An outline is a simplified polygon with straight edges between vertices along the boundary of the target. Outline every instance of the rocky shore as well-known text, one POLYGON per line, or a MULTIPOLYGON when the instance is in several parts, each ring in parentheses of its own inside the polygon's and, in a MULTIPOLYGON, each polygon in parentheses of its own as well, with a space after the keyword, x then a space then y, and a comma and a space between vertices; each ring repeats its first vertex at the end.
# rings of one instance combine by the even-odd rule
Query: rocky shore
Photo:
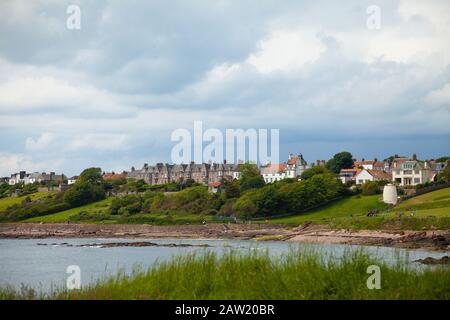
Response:
POLYGON ((450 251, 450 230, 432 231, 396 231, 388 230, 373 231, 363 230, 359 231, 339 230, 333 230, 326 226, 305 224, 296 228, 290 228, 283 225, 249 224, 219 224, 158 226, 150 225, 91 224, 57 223, 42 224, 36 223, 2 223, 0 227, 0 238, 21 238, 26 239, 33 238, 37 239, 46 238, 120 238, 153 239, 229 239, 252 240, 277 240, 308 243, 330 243, 364 245, 371 245, 445 251, 450 251))

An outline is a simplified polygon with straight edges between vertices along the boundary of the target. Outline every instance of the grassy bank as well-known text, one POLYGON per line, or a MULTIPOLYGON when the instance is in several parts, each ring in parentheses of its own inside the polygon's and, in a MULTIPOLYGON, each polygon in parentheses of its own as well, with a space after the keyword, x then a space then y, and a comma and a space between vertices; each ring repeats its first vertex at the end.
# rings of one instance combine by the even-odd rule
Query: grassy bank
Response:
POLYGON ((22 202, 28 197, 32 200, 37 200, 47 196, 49 196, 55 193, 56 192, 51 191, 49 192, 37 192, 29 195, 18 197, 13 197, 13 196, 2 198, 0 200, 0 212, 4 211, 6 208, 12 205, 21 203, 22 202))
POLYGON ((402 230, 441 230, 450 229, 450 188, 446 188, 415 197, 407 200, 390 209, 385 204, 378 202, 381 195, 365 196, 354 196, 338 200, 333 203, 327 205, 308 212, 283 218, 270 220, 270 223, 283 224, 298 225, 308 221, 319 224, 326 224, 335 229, 347 229, 358 230, 362 229, 377 230, 383 229, 402 230), (380 211, 374 216, 366 216, 367 212, 375 209, 380 211))
POLYGON ((48 297, 36 295, 32 290, 23 289, 20 293, 9 290, 0 290, 0 299, 26 299, 41 298, 64 299, 450 299, 450 268, 441 267, 433 269, 427 268, 421 271, 406 268, 405 262, 399 258, 397 264, 389 265, 360 251, 348 252, 339 260, 330 260, 316 252, 302 251, 292 252, 280 258, 270 257, 266 254, 257 254, 253 253, 241 254, 233 252, 220 256, 212 253, 182 256, 153 267, 146 271, 136 271, 130 276, 120 274, 79 291, 59 291, 48 297), (368 290, 367 285, 368 274, 366 269, 371 265, 378 265, 381 271, 381 290, 368 290))
POLYGON ((277 219, 270 219, 268 223, 279 224, 285 224, 298 225, 308 221, 320 223, 327 223, 330 219, 346 217, 350 217, 356 215, 362 215, 371 210, 375 209, 382 210, 388 207, 387 205, 379 202, 380 195, 364 196, 357 195, 337 200, 329 204, 307 212, 277 219))

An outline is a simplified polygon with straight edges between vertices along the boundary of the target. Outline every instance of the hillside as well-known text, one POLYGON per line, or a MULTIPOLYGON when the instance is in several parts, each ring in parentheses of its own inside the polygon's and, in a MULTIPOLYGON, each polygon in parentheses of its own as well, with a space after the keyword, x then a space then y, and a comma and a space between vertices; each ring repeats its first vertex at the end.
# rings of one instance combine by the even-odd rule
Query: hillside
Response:
POLYGON ((37 192, 32 194, 24 196, 18 197, 9 197, 1 198, 0 201, 0 212, 2 212, 8 207, 14 204, 16 204, 20 203, 28 197, 30 197, 32 201, 33 200, 37 200, 39 199, 53 194, 55 192, 37 192))

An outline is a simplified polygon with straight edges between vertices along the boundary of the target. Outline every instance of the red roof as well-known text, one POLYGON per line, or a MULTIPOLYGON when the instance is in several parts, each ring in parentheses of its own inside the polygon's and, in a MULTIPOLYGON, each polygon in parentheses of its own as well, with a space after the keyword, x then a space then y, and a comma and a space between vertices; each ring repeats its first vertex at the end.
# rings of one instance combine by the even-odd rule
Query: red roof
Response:
POLYGON ((209 181, 208 186, 217 188, 218 187, 221 185, 221 182, 216 181, 214 182, 210 182, 209 181))

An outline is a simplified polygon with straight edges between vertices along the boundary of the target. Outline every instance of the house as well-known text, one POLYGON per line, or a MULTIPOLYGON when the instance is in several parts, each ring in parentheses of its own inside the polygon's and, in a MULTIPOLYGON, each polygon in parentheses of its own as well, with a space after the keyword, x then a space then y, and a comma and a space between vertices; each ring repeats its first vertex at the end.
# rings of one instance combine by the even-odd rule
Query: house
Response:
POLYGON ((13 185, 24 182, 24 180, 26 176, 26 171, 21 171, 18 173, 11 174, 11 176, 8 182, 10 184, 8 185, 13 185))
POLYGON ((71 185, 75 183, 79 177, 80 176, 75 176, 68 178, 67 183, 69 185, 71 185))
POLYGON ((288 160, 286 164, 286 178, 296 178, 300 177, 301 174, 310 167, 304 159, 301 153, 297 156, 292 155, 294 154, 290 154, 288 158, 288 160))
POLYGON ((115 173, 114 171, 110 173, 103 173, 102 178, 106 181, 111 181, 123 179, 126 179, 128 175, 126 171, 124 171, 121 173, 115 173))
POLYGON ((211 182, 219 182, 223 179, 233 180, 234 179, 239 179, 240 175, 240 164, 227 164, 225 160, 224 162, 219 164, 215 163, 207 163, 197 164, 193 162, 189 164, 168 164, 158 163, 154 166, 149 166, 148 164, 144 164, 143 168, 136 170, 133 166, 128 174, 128 178, 141 179, 150 185, 172 183, 181 183, 186 180, 191 179, 200 184, 207 185, 211 182))
POLYGON ((363 159, 360 161, 355 161, 353 164, 353 168, 357 169, 358 168, 362 169, 375 170, 384 171, 385 169, 385 164, 386 163, 378 161, 376 158, 373 160, 367 160, 363 159))
POLYGON ((377 170, 364 169, 362 170, 356 174, 355 179, 357 185, 360 185, 365 183, 369 181, 391 181, 392 177, 390 173, 387 173, 383 171, 377 170))
POLYGON ((355 181, 355 176, 362 170, 353 168, 354 169, 341 169, 339 174, 339 178, 343 184, 349 183, 350 182, 355 181))
POLYGON ((221 187, 221 182, 216 181, 214 182, 209 182, 208 185, 208 191, 212 193, 217 193, 219 189, 220 185, 221 187))
POLYGON ((287 165, 286 163, 283 163, 279 164, 268 164, 264 166, 261 166, 260 171, 261 174, 266 184, 267 183, 271 183, 285 179, 287 177, 286 173, 287 165))
POLYGON ((401 186, 413 186, 418 184, 422 184, 430 181, 430 168, 428 162, 421 162, 417 160, 406 160, 401 162, 401 164, 396 164, 394 168, 392 168, 392 181, 396 183, 401 186))
POLYGON ((11 178, 7 177, 0 177, 0 184, 9 184, 9 179, 11 178))

